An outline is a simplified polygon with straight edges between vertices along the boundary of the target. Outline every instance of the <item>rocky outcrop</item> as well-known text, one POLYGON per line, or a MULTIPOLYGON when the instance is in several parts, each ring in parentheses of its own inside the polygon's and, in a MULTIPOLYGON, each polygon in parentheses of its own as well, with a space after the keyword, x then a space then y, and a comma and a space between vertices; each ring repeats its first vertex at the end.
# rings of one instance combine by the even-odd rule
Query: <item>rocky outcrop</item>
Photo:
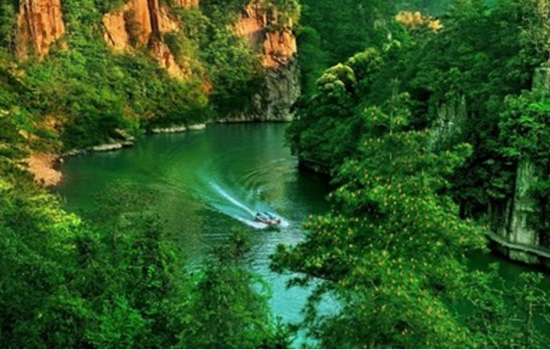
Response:
POLYGON ((537 176, 537 170, 533 163, 527 160, 523 160, 518 165, 516 176, 514 193, 513 197, 506 200, 502 203, 491 203, 488 215, 490 225, 492 232, 489 236, 494 242, 497 249, 512 260, 519 261, 530 264, 545 264, 550 268, 550 251, 540 246, 540 241, 539 232, 535 229, 537 218, 537 204, 530 192, 532 185, 536 180, 537 176))
POLYGON ((287 65, 279 69, 271 69, 267 70, 263 90, 254 96, 251 106, 247 109, 221 119, 220 122, 226 122, 230 123, 239 122, 290 122, 293 118, 293 114, 291 110, 292 105, 296 102, 300 95, 301 91, 301 87, 299 79, 299 70, 297 62, 294 60, 287 65))
POLYGON ((30 54, 35 54, 42 57, 48 53, 50 46, 64 35, 66 30, 62 15, 61 0, 21 0, 17 22, 17 29, 15 39, 17 56, 20 60, 24 60, 28 58, 30 54))
POLYGON ((430 148, 435 150, 442 149, 448 149, 461 140, 463 128, 467 118, 466 98, 463 94, 460 98, 451 99, 441 103, 437 109, 437 117, 432 127, 430 139, 430 148))
POLYGON ((25 161, 27 165, 29 170, 34 176, 35 181, 40 184, 47 187, 56 185, 61 181, 63 177, 61 172, 55 169, 55 165, 57 164, 59 158, 56 155, 48 153, 36 153, 29 156, 25 161))
POLYGON ((279 16, 277 12, 273 10, 268 10, 262 2, 257 2, 246 7, 242 12, 240 20, 235 24, 235 32, 240 36, 247 39, 252 48, 261 52, 263 65, 265 68, 277 69, 286 68, 297 53, 297 47, 296 38, 292 31, 293 22, 279 24, 279 16))
MULTIPOLYGON (((141 46, 148 46, 152 55, 156 59, 160 66, 167 70, 170 75, 183 80, 187 78, 189 74, 187 69, 176 62, 176 58, 166 43, 162 39, 162 35, 179 31, 181 26, 177 19, 171 12, 169 7, 158 0, 129 0, 124 6, 104 16, 103 20, 105 41, 116 51, 121 52, 129 51, 141 46)), ((188 9, 198 7, 198 0, 175 0, 172 5, 188 9)))
POLYGON ((293 33, 293 23, 289 19, 286 24, 280 22, 278 13, 274 10, 267 9, 263 1, 256 1, 245 8, 242 12, 240 20, 235 24, 234 29, 237 34, 246 39, 251 47, 260 53, 263 66, 266 70, 266 77, 263 90, 254 97, 251 108, 236 115, 229 116, 224 120, 228 122, 267 121, 292 121, 291 107, 296 101, 300 95, 299 70, 295 60, 297 49, 296 37, 293 33))
MULTIPOLYGON (((493 241, 497 249, 513 260, 531 264, 544 265, 550 269, 550 249, 542 245, 540 234, 537 228, 539 224, 538 204, 533 197, 531 190, 538 177, 545 169, 538 169, 529 159, 522 159, 517 166, 513 196, 502 203, 491 203, 489 210, 488 217, 492 232, 488 235, 493 241)), ((533 90, 550 91, 550 68, 540 68, 535 71, 533 82, 533 90)))
MULTIPOLYGON (((519 261, 529 264, 545 265, 550 268, 550 250, 542 247, 540 235, 536 228, 538 219, 537 204, 531 193, 532 186, 541 170, 536 168, 533 163, 524 158, 517 166, 513 195, 498 202, 490 203, 487 211, 483 216, 489 227, 488 236, 492 242, 493 247, 512 260, 519 261)), ((448 149, 462 140, 463 127, 467 119, 467 108, 464 96, 446 101, 439 106, 437 112, 438 114, 431 131, 430 148, 434 150, 448 149)), ((550 71, 545 74, 539 70, 535 74, 533 88, 550 91, 550 71)))

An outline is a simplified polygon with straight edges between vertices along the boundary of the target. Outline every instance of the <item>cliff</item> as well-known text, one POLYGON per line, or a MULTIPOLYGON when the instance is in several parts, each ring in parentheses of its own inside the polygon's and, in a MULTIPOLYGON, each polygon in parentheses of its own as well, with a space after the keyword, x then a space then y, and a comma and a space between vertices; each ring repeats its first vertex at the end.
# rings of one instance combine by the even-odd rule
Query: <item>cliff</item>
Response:
MULTIPOLYGON (((500 203, 491 203, 488 216, 492 231, 490 236, 499 251, 511 259, 530 264, 542 265, 550 268, 550 249, 544 244, 540 229, 539 204, 533 195, 532 189, 540 175, 545 173, 547 169, 542 169, 534 164, 530 159, 526 158, 519 161, 517 165, 513 196, 500 203)), ((546 68, 537 68, 534 73, 532 90, 536 90, 546 92, 550 91, 550 70, 546 68)))
MULTIPOLYGON (((180 31, 181 25, 166 4, 159 4, 159 0, 130 0, 122 7, 105 15, 102 22, 104 26, 104 37, 107 43, 116 51, 121 52, 128 51, 141 46, 148 46, 151 53, 161 67, 167 70, 170 75, 179 79, 186 79, 190 73, 186 67, 176 61, 174 54, 162 39, 163 34, 180 31)), ((198 0, 175 0, 173 6, 189 9, 198 7, 198 0)))
POLYGON ((16 55, 20 60, 24 60, 28 58, 30 54, 34 53, 41 57, 47 54, 52 44, 62 37, 65 33, 65 25, 63 21, 63 15, 60 0, 23 0, 20 4, 19 13, 17 19, 17 29, 15 38, 16 48, 16 55))
POLYGON ((297 53, 297 47, 296 38, 293 32, 293 24, 291 19, 282 24, 279 13, 275 10, 267 8, 264 2, 258 1, 247 6, 242 12, 239 20, 234 27, 235 33, 246 39, 251 47, 260 53, 263 67, 267 70, 264 85, 264 89, 255 96, 252 108, 241 113, 227 117, 224 121, 233 122, 260 121, 288 121, 292 120, 291 106, 296 102, 301 92, 299 78, 299 71, 295 57, 297 53))
MULTIPOLYGON (((9 97, 0 102, 0 110, 24 110, 27 105, 25 93, 30 86, 35 100, 49 101, 22 113, 25 117, 17 127, 31 134, 52 149, 68 151, 118 141, 122 131, 129 135, 139 134, 139 130, 152 130, 173 125, 186 126, 210 121, 226 111, 231 114, 225 121, 282 121, 291 119, 290 109, 300 93, 298 67, 295 58, 297 51, 296 39, 293 33, 293 21, 297 20, 299 9, 296 5, 292 11, 278 12, 275 1, 255 0, 238 12, 227 13, 227 19, 216 18, 212 11, 236 10, 226 4, 208 4, 199 9, 199 0, 126 0, 114 9, 106 2, 90 2, 84 7, 74 0, 22 0, 15 5, 8 5, 16 31, 0 27, 6 43, 14 42, 14 56, 6 55, 6 62, 0 62, 0 66, 18 67, 17 78, 21 80, 21 86, 5 90, 9 97), (54 115, 58 123, 54 129, 44 129, 41 122, 48 115, 54 115), (54 44, 68 49, 51 59, 44 59, 54 44), (258 86, 258 78, 262 76, 259 61, 266 72, 262 88, 247 89, 249 83, 258 86), (23 67, 17 63, 30 57, 40 58, 23 67), (243 102, 234 108, 224 108, 237 99, 243 102), (249 50, 236 36, 242 36, 253 50, 249 50), (229 26, 228 18, 235 21, 229 26), (236 73, 231 69, 239 67, 236 73)), ((42 155, 42 146, 37 146, 36 154, 28 159, 29 166, 37 175, 37 180, 47 184, 59 179, 56 172, 49 172, 54 155, 42 155)))
MULTIPOLYGON (((541 236, 537 229, 539 219, 536 200, 533 198, 532 187, 543 170, 538 168, 528 159, 523 159, 517 164, 513 186, 513 194, 507 198, 489 203, 487 212, 482 214, 484 221, 488 222, 490 231, 488 235, 494 246, 498 251, 512 260, 535 265, 542 265, 550 267, 550 250, 543 246, 541 236)), ((462 139, 462 130, 467 118, 467 110, 464 96, 459 99, 446 101, 438 109, 437 118, 434 122, 432 129, 431 146, 435 149, 447 149, 456 144, 462 139)), ((543 69, 538 69, 533 78, 533 90, 550 90, 550 71, 543 69)))
POLYGON ((292 31, 293 27, 292 20, 287 23, 280 23, 277 11, 268 9, 261 1, 247 6, 242 12, 240 20, 235 24, 235 32, 240 36, 247 39, 252 48, 261 52, 263 66, 268 69, 284 69, 290 64, 297 52, 297 48, 296 39, 292 31))

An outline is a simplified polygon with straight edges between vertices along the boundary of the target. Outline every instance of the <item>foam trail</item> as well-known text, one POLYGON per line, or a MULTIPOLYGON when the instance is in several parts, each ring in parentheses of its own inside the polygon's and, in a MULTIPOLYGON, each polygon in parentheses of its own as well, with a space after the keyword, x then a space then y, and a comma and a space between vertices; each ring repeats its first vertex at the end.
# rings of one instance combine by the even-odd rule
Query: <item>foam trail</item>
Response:
POLYGON ((290 223, 286 220, 284 218, 280 217, 281 221, 282 222, 278 225, 281 227, 286 228, 290 226, 290 223))
POLYGON ((248 212, 252 216, 253 216, 257 213, 252 210, 234 198, 225 191, 222 189, 217 185, 212 185, 221 195, 232 203, 248 212))
POLYGON ((254 228, 259 229, 264 229, 268 227, 268 225, 258 222, 249 220, 236 216, 234 218, 243 223, 254 228))

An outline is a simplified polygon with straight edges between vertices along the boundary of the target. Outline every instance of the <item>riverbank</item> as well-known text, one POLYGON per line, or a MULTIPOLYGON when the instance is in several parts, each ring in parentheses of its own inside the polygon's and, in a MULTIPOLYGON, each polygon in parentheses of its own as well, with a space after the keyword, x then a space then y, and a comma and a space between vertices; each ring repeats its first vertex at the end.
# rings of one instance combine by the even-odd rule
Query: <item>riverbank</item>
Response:
POLYGON ((60 159, 59 155, 48 153, 35 153, 26 158, 24 161, 27 165, 28 170, 32 173, 36 182, 41 185, 47 187, 55 186, 62 181, 63 175, 60 171, 56 169, 56 165, 59 163, 60 159))
MULTIPOLYGON (((24 160, 30 173, 34 176, 35 183, 45 187, 52 187, 58 185, 63 179, 63 173, 57 169, 58 164, 63 162, 64 158, 84 155, 90 153, 109 152, 131 147, 133 147, 136 140, 134 137, 129 137, 125 140, 107 143, 89 147, 85 149, 77 149, 71 150, 62 154, 46 153, 34 153, 24 160)), ((151 134, 174 133, 179 133, 191 131, 198 131, 203 130, 208 126, 205 124, 195 124, 187 126, 174 126, 166 128, 156 128, 151 130, 151 134)))

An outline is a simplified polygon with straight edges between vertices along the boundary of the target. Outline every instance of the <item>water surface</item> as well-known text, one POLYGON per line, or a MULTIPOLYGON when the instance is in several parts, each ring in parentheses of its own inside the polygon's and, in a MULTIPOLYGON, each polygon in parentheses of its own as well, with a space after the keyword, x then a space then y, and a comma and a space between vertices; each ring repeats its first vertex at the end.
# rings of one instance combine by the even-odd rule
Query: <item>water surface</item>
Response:
POLYGON ((285 124, 245 124, 241 125, 211 125, 206 130, 179 134, 154 135, 139 141, 134 148, 69 159, 61 166, 66 179, 57 187, 57 192, 63 197, 69 209, 79 211, 86 210, 93 202, 93 198, 113 187, 137 187, 154 197, 148 204, 155 208, 143 208, 160 214, 168 231, 176 236, 184 251, 192 261, 199 261, 206 256, 211 248, 231 234, 232 229, 244 230, 252 238, 253 248, 251 254, 252 267, 268 281, 273 291, 271 305, 275 314, 282 316, 285 321, 298 322, 301 318, 299 311, 305 303, 308 291, 300 288, 286 289, 285 284, 291 276, 281 276, 269 270, 269 258, 279 243, 294 244, 303 239, 302 223, 311 214, 323 214, 328 208, 325 198, 329 190, 326 179, 314 174, 298 171, 296 160, 284 144, 285 124), (278 230, 265 229, 264 225, 254 222, 253 217, 256 211, 270 211, 283 218, 283 227, 278 230))
MULTIPOLYGON (((300 311, 306 301, 308 290, 296 287, 286 290, 286 283, 291 276, 281 276, 269 270, 269 258, 279 243, 294 244, 303 239, 302 224, 310 214, 321 214, 329 210, 325 199, 329 190, 327 179, 311 173, 298 171, 297 162, 284 144, 284 124, 244 124, 239 125, 211 125, 205 130, 180 134, 154 135, 138 142, 134 148, 118 151, 68 159, 61 168, 66 177, 56 191, 64 198, 69 209, 81 211, 92 205, 94 197, 112 188, 128 186, 146 190, 153 198, 144 209, 160 214, 167 231, 173 234, 191 261, 200 263, 212 247, 230 235, 232 229, 244 230, 251 237, 253 245, 251 256, 252 268, 263 276, 272 288, 273 296, 270 302, 274 312, 288 322, 300 322, 300 311), (254 213, 267 210, 283 218, 284 224, 280 230, 270 230, 253 220, 254 213)), ((490 262, 500 262, 502 275, 510 286, 519 273, 534 269, 512 263, 498 256, 477 254, 472 259, 471 268, 487 269, 490 262)), ((550 279, 547 274, 544 285, 546 289, 550 288, 550 279)), ((327 309, 335 308, 329 299, 327 309)))

